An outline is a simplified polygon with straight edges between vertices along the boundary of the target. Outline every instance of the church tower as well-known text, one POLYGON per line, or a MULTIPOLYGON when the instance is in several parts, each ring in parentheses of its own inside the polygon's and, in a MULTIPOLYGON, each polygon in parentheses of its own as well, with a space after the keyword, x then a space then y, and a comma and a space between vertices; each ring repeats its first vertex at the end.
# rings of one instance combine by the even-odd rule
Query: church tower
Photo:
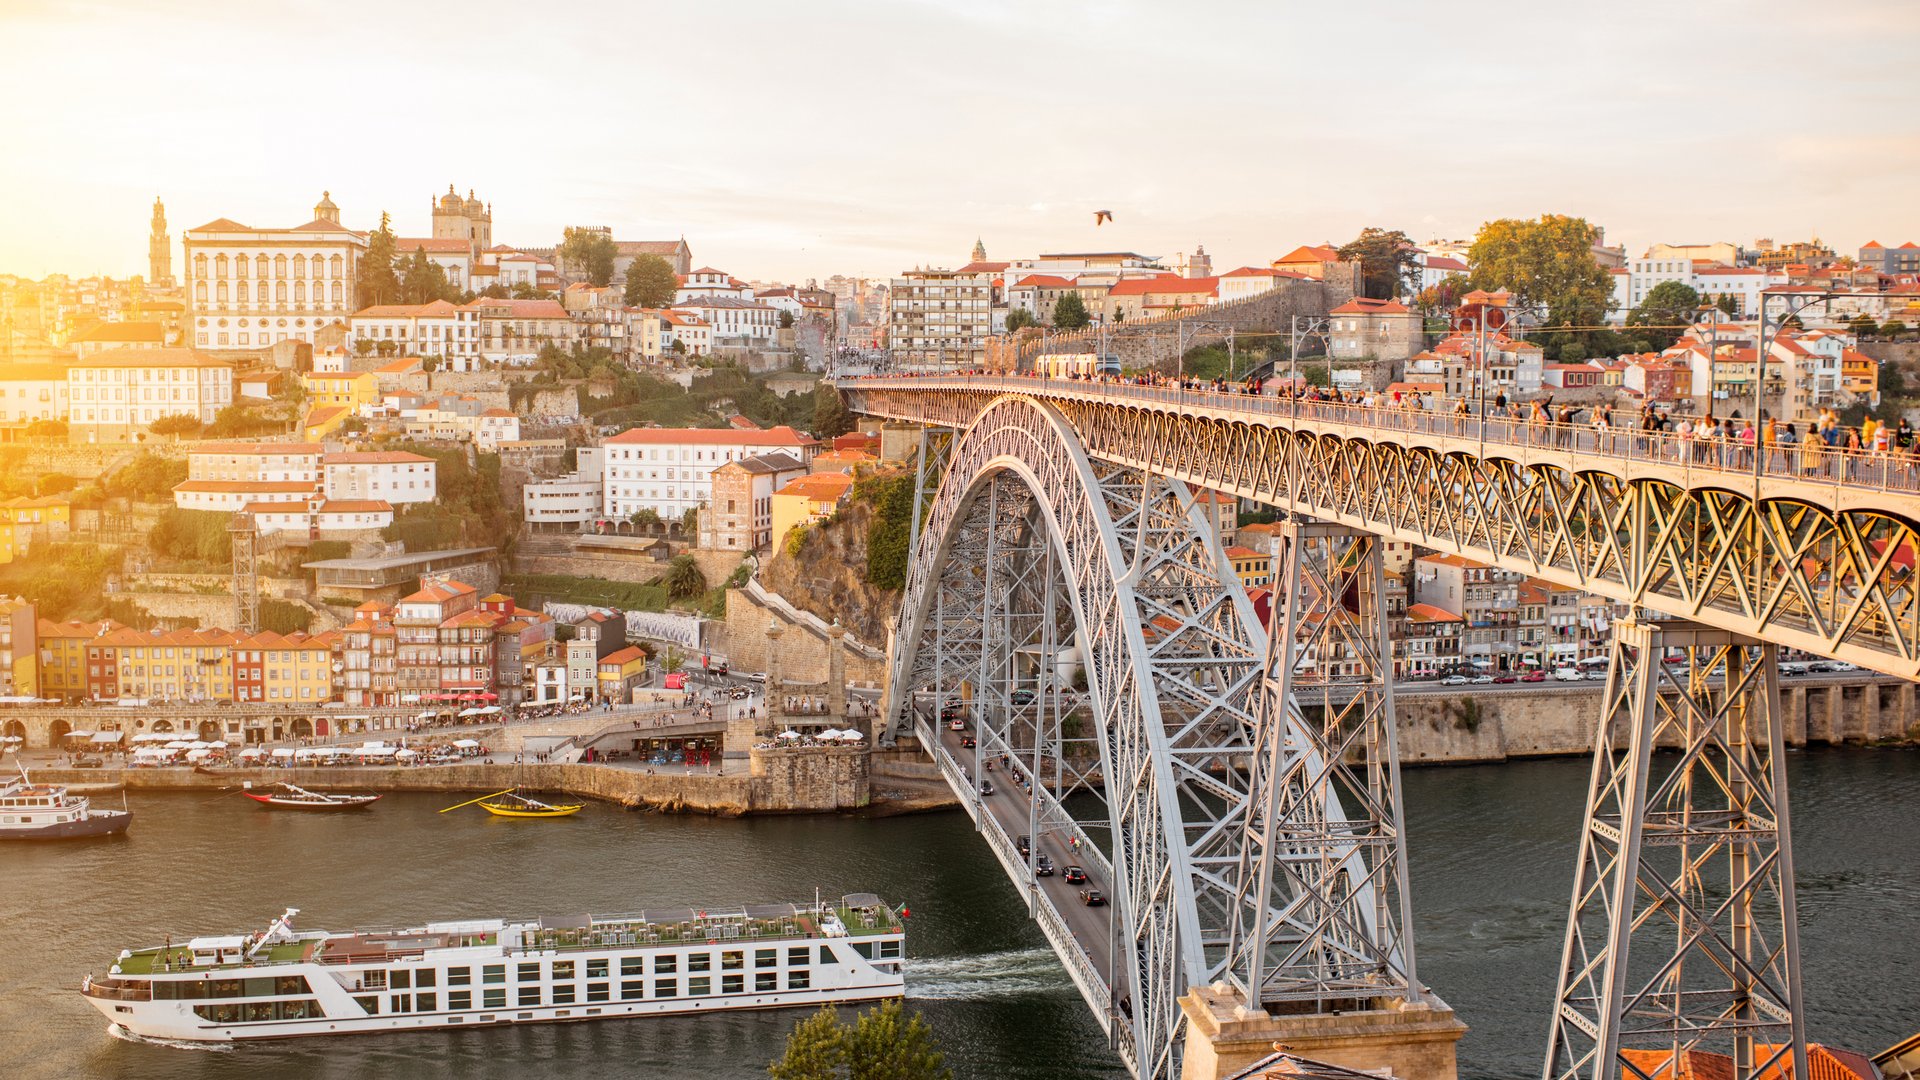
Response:
POLYGON ((330 198, 330 192, 323 190, 323 197, 314 208, 315 219, 325 221, 338 226, 340 222, 339 209, 330 198))
POLYGON ((491 206, 479 200, 471 189, 464 201, 450 183, 447 193, 432 202, 432 232, 435 239, 456 239, 467 243, 470 258, 477 260, 480 254, 493 246, 491 227, 491 206))
POLYGON ((977 238, 971 254, 971 262, 977 263, 987 261, 987 253, 982 239, 977 238))
POLYGON ((157 196, 153 206, 149 247, 149 287, 167 288, 172 286, 170 243, 163 203, 157 196))

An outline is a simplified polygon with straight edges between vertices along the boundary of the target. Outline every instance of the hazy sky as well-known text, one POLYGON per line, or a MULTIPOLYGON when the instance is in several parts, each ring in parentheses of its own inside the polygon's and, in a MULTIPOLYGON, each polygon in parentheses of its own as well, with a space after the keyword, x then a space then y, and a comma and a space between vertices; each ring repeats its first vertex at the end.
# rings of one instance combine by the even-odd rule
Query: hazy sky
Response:
POLYGON ((1342 241, 1370 223, 1428 236, 1466 237, 1491 216, 1584 215, 1636 254, 1651 242, 1821 237, 1845 252, 1867 240, 1920 242, 1920 4, 1912 0, 1685 0, 1495 4, 1024 0, 603 3, 245 0, 0 0, 0 273, 144 273, 151 198, 165 197, 177 251, 180 230, 223 215, 250 224, 301 224, 327 188, 352 227, 370 228, 387 208, 401 234, 426 234, 429 198, 452 183, 494 202, 496 240, 551 245, 567 223, 610 224, 621 239, 687 237, 698 260, 756 279, 896 272, 916 264, 957 265, 980 235, 996 259, 1048 250, 1126 249, 1165 255, 1204 242, 1220 269, 1269 260, 1301 242, 1342 241), (1095 230, 1092 210, 1112 209, 1115 223, 1095 230))

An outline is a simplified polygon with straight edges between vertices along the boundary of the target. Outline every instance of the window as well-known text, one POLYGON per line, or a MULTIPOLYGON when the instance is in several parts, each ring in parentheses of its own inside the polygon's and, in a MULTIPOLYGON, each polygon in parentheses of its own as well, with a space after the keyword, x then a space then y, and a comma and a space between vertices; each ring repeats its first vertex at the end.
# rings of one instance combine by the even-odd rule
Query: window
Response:
POLYGON ((518 1004, 522 1006, 541 1005, 541 988, 537 986, 522 986, 518 988, 518 1004))
POLYGON ((687 969, 691 971, 709 971, 711 967, 712 954, 703 952, 689 955, 687 969))
POLYGON ((552 979, 557 980, 572 980, 575 976, 575 961, 555 961, 552 967, 552 979))
POLYGON ((759 949, 755 951, 754 964, 755 968, 776 966, 778 962, 778 949, 759 949))
POLYGON ((803 969, 789 971, 787 987, 790 990, 804 990, 810 988, 810 971, 803 969))
POLYGON ((678 996, 678 983, 676 979, 660 979, 655 982, 655 998, 673 998, 678 996))
POLYGON ((687 996, 703 996, 711 993, 711 976, 698 976, 688 978, 687 996))
POLYGON ((722 974, 722 994, 738 994, 744 992, 744 976, 740 974, 722 974))
POLYGON ((483 987, 483 1008, 504 1008, 506 1004, 506 992, 504 988, 483 987))
POLYGON ((790 967, 806 966, 809 961, 809 949, 805 946, 789 947, 787 962, 790 967))
POLYGON ((644 980, 621 981, 621 1000, 639 1000, 645 997, 645 984, 644 980))
POLYGON ((482 971, 482 982, 489 984, 500 984, 505 982, 505 965, 484 965, 482 971))
POLYGON ((755 979, 755 992, 769 992, 777 990, 779 974, 777 970, 756 972, 755 979))
POLYGON ((540 982, 540 965, 537 961, 531 963, 522 963, 518 964, 517 979, 521 982, 540 982))
POLYGON ((587 989, 587 1002, 604 1002, 609 1000, 610 994, 610 984, 603 982, 589 983, 587 989))
POLYGON ((644 975, 645 957, 621 957, 620 974, 623 976, 644 975))
POLYGON ((730 950, 722 953, 722 968, 726 970, 737 970, 743 968, 743 952, 739 950, 730 950))
POLYGON ((411 973, 406 970, 394 970, 389 977, 389 986, 393 989, 407 989, 411 981, 411 973))
POLYGON ((655 974, 671 974, 677 972, 677 956, 672 954, 666 954, 655 957, 655 974))

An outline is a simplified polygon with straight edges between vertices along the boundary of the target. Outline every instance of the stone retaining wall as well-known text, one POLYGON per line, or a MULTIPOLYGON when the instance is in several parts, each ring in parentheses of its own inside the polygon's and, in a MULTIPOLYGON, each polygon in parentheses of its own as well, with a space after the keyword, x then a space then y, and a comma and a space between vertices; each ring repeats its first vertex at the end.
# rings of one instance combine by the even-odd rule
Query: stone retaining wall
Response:
MULTIPOLYGON (((796 684, 824 684, 828 678, 829 644, 813 627, 787 618, 779 611, 759 603, 743 589, 727 590, 726 618, 709 643, 713 650, 727 657, 733 670, 768 672, 768 623, 778 621, 786 631, 779 636, 779 669, 785 682, 796 684)), ((872 660, 851 649, 847 651, 845 676, 850 684, 882 685, 887 677, 884 657, 872 660)))

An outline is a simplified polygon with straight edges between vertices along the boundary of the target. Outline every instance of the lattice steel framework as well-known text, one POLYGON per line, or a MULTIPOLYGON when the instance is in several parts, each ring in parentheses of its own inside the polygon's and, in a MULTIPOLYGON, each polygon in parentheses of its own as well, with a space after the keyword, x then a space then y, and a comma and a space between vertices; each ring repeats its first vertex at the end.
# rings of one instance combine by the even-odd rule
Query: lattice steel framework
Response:
POLYGON ((244 511, 235 514, 229 524, 232 554, 232 585, 235 608, 235 629, 238 634, 249 636, 259 632, 259 598, 256 553, 257 530, 253 515, 244 511))
MULTIPOLYGON (((899 623, 886 711, 896 734, 912 723, 915 698, 929 691, 937 706, 971 682, 989 705, 1008 681, 1002 654, 1029 632, 1009 633, 1010 618, 1032 606, 1011 600, 1023 586, 1012 564, 1045 565, 1030 554, 1039 541, 1051 547, 1064 605, 1083 649, 1090 709, 1105 793, 1106 833, 1118 924, 1107 1008, 1123 1058, 1140 1076, 1173 1077, 1178 1070, 1181 1015, 1176 1001, 1188 985, 1226 977, 1245 823, 1252 799, 1243 765, 1252 748, 1254 690, 1261 679, 1265 637, 1205 515, 1185 485, 1147 472, 1093 462, 1058 412, 1031 399, 1007 398, 983 412, 953 446, 914 555, 899 623)), ((1050 575, 1043 569, 1029 578, 1044 588, 1050 575)))
POLYGON ((1382 996, 1420 997, 1412 939, 1383 564, 1379 539, 1348 527, 1293 521, 1281 530, 1274 620, 1258 707, 1251 787, 1258 797, 1245 829, 1241 875, 1243 924, 1234 927, 1233 980, 1250 1002, 1312 1002, 1321 1009, 1358 1007, 1382 996))
POLYGON ((1894 491, 1771 477, 1760 479, 1660 462, 1628 462, 1571 451, 1475 442, 1470 433, 1395 432, 1178 399, 1140 400, 1134 387, 1103 388, 1028 379, 971 379, 842 384, 855 409, 876 415, 963 427, 1007 389, 1045 400, 1065 418, 1094 459, 1143 469, 1311 516, 1476 559, 1655 611, 1848 661, 1909 679, 1920 678, 1920 499, 1894 491))
POLYGON ((1719 630, 1627 620, 1617 623, 1546 1063, 1545 1080, 1671 1079, 1679 1053, 1694 1048, 1732 1055, 1736 1080, 1777 1074, 1790 1061, 1794 1076, 1808 1076, 1800 987, 1782 724, 1775 647, 1719 630), (1671 649, 1684 650, 1678 663, 1668 662, 1671 649))

